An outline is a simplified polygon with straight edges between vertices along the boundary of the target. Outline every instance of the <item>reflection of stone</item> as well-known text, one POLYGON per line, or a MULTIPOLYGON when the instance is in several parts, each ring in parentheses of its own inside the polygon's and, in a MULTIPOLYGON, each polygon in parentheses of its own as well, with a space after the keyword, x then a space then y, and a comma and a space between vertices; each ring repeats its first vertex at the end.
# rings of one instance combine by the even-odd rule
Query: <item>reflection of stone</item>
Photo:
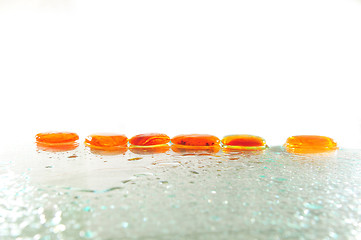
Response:
POLYGON ((37 149, 40 150, 50 152, 56 152, 69 151, 73 150, 77 148, 79 144, 77 142, 67 143, 57 144, 53 144, 41 143, 37 142, 36 145, 37 145, 37 149))
POLYGON ((94 149, 90 148, 90 152, 96 155, 104 155, 102 156, 111 155, 119 155, 124 154, 126 153, 128 149, 127 147, 122 147, 124 148, 120 148, 113 150, 108 150, 94 149))
POLYGON ((209 146, 189 146, 185 145, 173 144, 171 147, 172 151, 178 153, 193 155, 204 154, 209 154, 218 153, 221 147, 219 145, 209 146))
POLYGON ((222 149, 225 154, 234 155, 242 155, 247 156, 258 155, 262 155, 265 151, 265 149, 243 149, 231 148, 223 147, 222 149))
POLYGON ((146 147, 130 145, 129 150, 130 148, 130 151, 136 154, 148 155, 149 154, 156 154, 163 153, 167 152, 170 148, 168 144, 161 144, 163 145, 149 146, 146 147))

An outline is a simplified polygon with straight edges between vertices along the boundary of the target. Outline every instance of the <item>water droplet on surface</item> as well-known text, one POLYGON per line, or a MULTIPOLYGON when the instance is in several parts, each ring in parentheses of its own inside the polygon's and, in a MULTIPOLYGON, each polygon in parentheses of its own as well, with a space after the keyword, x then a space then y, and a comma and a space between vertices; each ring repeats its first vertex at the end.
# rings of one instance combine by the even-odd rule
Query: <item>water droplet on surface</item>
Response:
POLYGON ((128 228, 129 224, 128 222, 122 222, 121 226, 124 228, 128 228))

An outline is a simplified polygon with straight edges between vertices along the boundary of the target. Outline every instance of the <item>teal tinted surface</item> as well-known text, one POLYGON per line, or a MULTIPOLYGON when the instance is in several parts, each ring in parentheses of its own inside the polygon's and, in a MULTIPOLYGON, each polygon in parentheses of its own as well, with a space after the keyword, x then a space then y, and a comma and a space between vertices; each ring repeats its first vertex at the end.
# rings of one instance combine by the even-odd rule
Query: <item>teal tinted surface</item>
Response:
POLYGON ((1 156, 0 175, 1 184, 0 197, 0 239, 261 239, 357 239, 361 237, 361 150, 340 150, 334 154, 324 155, 295 155, 284 152, 280 147, 271 148, 261 153, 219 153, 211 155, 176 154, 172 152, 150 155, 140 155, 129 152, 119 155, 97 155, 82 146, 73 151, 56 153, 37 151, 32 147, 21 147, 1 156))

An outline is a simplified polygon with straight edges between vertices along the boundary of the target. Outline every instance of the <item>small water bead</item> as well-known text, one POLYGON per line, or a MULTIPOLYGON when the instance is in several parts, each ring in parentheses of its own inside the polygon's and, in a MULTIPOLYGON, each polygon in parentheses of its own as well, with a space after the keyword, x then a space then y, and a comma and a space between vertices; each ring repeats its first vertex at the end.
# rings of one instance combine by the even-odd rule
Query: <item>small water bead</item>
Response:
POLYGON ((334 140, 328 137, 323 136, 311 135, 298 135, 300 136, 295 136, 289 137, 284 145, 284 146, 288 152, 293 153, 317 153, 334 151, 338 149, 337 144, 334 140))
POLYGON ((223 146, 225 149, 246 150, 262 150, 266 148, 267 148, 266 141, 262 138, 258 136, 251 135, 247 135, 243 134, 244 135, 230 135, 223 138, 222 141, 223 146))
POLYGON ((127 147, 128 139, 125 135, 109 134, 92 134, 94 135, 89 135, 85 140, 84 144, 92 149, 94 149, 106 151, 110 151, 122 149, 126 149, 127 147))

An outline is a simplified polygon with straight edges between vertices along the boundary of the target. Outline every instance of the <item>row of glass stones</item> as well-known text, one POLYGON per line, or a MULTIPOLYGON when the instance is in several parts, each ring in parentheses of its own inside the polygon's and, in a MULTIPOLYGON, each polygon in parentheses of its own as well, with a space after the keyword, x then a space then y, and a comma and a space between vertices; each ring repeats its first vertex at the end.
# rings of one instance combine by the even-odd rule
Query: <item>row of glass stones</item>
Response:
MULTIPOLYGON (((225 137, 221 140, 216 136, 205 134, 189 134, 177 135, 171 139, 166 134, 158 133, 149 133, 147 134, 140 134, 128 139, 125 135, 113 134, 96 134, 90 135, 84 140, 85 145, 92 149, 111 151, 127 148, 129 142, 131 148, 164 148, 169 147, 168 143, 171 141, 172 145, 172 150, 202 149, 207 150, 212 150, 215 152, 220 149, 220 145, 222 142, 222 147, 226 149, 252 151, 262 150, 268 147, 265 140, 259 136, 249 135, 230 135, 225 137)), ((337 144, 329 137, 313 135, 302 135, 289 137, 284 145, 287 151, 292 152, 308 153, 330 151, 338 149, 337 144)), ((36 142, 39 147, 64 149, 78 146, 79 137, 76 133, 66 132, 48 132, 44 133, 40 133, 36 135, 36 142)))

